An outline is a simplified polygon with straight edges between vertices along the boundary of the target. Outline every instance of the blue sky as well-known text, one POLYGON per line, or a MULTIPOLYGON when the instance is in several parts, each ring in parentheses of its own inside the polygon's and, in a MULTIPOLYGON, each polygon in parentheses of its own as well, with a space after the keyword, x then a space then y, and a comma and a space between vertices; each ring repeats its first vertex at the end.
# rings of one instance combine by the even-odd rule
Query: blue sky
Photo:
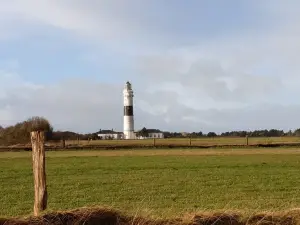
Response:
POLYGON ((281 1, 235 0, 222 1, 140 0, 26 0, 1 0, 0 8, 0 125, 7 126, 36 115, 47 117, 56 129, 89 132, 111 128, 122 130, 122 89, 127 79, 132 82, 135 93, 135 128, 149 127, 175 131, 216 131, 276 128, 285 130, 299 128, 300 124, 296 123, 300 109, 297 97, 300 93, 299 88, 300 24, 299 3, 294 0, 281 1))

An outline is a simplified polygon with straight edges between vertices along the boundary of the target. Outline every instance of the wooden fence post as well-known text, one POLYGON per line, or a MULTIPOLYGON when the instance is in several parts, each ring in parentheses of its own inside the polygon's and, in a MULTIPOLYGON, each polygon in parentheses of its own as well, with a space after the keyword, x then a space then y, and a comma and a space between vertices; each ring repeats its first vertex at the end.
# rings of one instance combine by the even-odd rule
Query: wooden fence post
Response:
POLYGON ((191 147, 192 143, 192 140, 190 136, 189 140, 189 144, 191 147))
POLYGON ((248 135, 246 135, 246 144, 248 147, 249 144, 248 135))
POLYGON ((155 140, 155 138, 153 138, 153 146, 155 146, 156 145, 155 140))
POLYGON ((61 144, 62 144, 62 148, 65 148, 65 139, 62 139, 61 144))
POLYGON ((40 212, 46 209, 47 207, 47 192, 46 181, 45 160, 45 150, 44 146, 45 138, 44 131, 32 131, 30 137, 31 135, 32 153, 32 162, 33 166, 34 184, 34 216, 38 216, 40 212))

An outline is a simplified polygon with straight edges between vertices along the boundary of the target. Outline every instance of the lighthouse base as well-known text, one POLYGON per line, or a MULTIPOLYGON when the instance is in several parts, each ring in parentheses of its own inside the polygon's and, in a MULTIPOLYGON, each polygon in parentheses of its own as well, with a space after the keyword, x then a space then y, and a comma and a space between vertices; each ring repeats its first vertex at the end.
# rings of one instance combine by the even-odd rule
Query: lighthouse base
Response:
POLYGON ((136 135, 135 135, 134 131, 124 131, 124 139, 136 139, 136 135))

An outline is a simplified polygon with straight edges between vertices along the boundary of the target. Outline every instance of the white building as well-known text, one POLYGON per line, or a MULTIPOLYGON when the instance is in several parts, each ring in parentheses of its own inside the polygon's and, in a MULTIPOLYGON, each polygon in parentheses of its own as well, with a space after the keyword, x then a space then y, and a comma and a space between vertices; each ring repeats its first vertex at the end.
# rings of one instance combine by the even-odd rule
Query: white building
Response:
POLYGON ((143 128, 143 129, 137 132, 135 132, 136 134, 137 139, 141 139, 154 138, 164 138, 164 133, 161 131, 157 129, 147 129, 143 128))
POLYGON ((97 135, 99 138, 104 140, 111 139, 124 139, 124 134, 122 132, 118 132, 111 130, 100 130, 97 135))
MULTIPOLYGON (((157 129, 146 129, 142 135, 141 130, 137 132, 134 132, 134 139, 141 139, 158 138, 160 139, 164 138, 164 133, 161 131, 157 129)), ((111 130, 100 130, 97 134, 98 137, 103 140, 108 140, 112 139, 117 140, 122 139, 126 139, 124 133, 111 130)))
POLYGON ((162 132, 158 133, 160 132, 157 132, 153 133, 149 133, 149 136, 147 137, 152 138, 164 138, 164 134, 162 132))

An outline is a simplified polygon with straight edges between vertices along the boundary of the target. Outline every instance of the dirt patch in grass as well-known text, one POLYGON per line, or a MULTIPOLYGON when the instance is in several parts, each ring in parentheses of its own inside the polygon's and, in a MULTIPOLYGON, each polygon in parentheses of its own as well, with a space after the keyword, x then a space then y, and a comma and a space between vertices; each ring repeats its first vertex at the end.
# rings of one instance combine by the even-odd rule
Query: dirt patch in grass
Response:
POLYGON ((263 213, 247 216, 235 213, 200 213, 188 217, 169 219, 156 219, 137 216, 129 216, 114 210, 94 208, 90 209, 79 209, 70 211, 58 212, 53 212, 37 217, 30 217, 22 219, 15 218, 7 219, 0 219, 0 225, 27 225, 31 224, 36 225, 100 225, 151 225, 161 225, 165 224, 172 225, 247 225, 295 225, 300 223, 300 210, 296 210, 292 211, 275 213, 263 213))
MULTIPOLYGON (((212 149, 208 150, 200 149, 194 149, 192 150, 179 148, 177 149, 159 149, 161 150, 152 149, 136 150, 138 149, 130 150, 120 150, 122 149, 114 150, 87 150, 89 149, 75 151, 75 150, 46 151, 46 157, 49 158, 77 157, 92 157, 101 156, 105 157, 114 156, 215 156, 222 155, 220 156, 245 155, 283 155, 281 154, 290 155, 300 155, 300 148, 275 148, 271 149, 263 148, 256 148, 242 149, 244 148, 236 149, 212 149)), ((1 152, 0 159, 4 158, 31 158, 31 152, 1 152)))

